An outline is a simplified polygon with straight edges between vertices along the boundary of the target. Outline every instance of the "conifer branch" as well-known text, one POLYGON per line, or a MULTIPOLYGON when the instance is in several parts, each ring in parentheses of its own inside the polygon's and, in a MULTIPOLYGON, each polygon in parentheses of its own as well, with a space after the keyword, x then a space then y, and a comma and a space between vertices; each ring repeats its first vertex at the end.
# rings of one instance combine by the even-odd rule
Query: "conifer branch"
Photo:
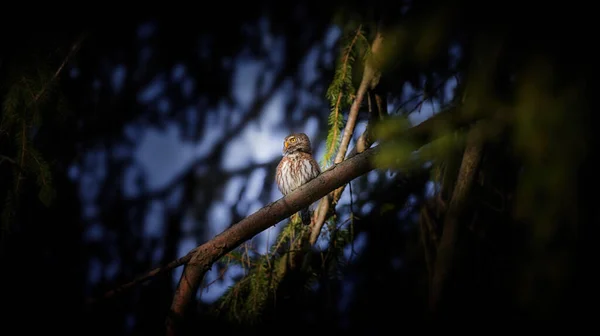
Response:
POLYGON ((269 204, 231 227, 204 244, 195 249, 191 258, 186 264, 177 289, 175 293, 167 323, 168 334, 173 335, 177 325, 176 321, 182 318, 185 310, 189 305, 195 293, 204 274, 211 268, 213 263, 248 239, 288 217, 342 185, 374 169, 372 161, 378 152, 378 148, 372 148, 325 171, 316 178, 284 197, 275 202, 269 204))
MULTIPOLYGON (((14 162, 19 168, 16 177, 14 188, 15 195, 18 195, 23 177, 26 170, 26 161, 29 161, 31 157, 39 164, 40 176, 39 180, 41 181, 46 191, 51 188, 47 181, 49 177, 44 176, 45 172, 42 168, 46 166, 44 160, 36 154, 28 140, 28 131, 31 125, 31 120, 35 120, 36 116, 35 112, 30 115, 27 115, 28 108, 36 104, 58 77, 70 59, 79 48, 86 34, 82 34, 72 46, 66 57, 50 79, 42 85, 41 89, 34 95, 28 79, 24 77, 21 80, 21 84, 14 83, 12 88, 18 92, 18 85, 25 85, 31 96, 31 100, 25 104, 25 108, 21 113, 23 116, 18 119, 20 122, 20 128, 17 132, 18 145, 17 146, 17 155, 18 163, 15 159, 14 162)), ((10 103, 5 103, 4 109, 7 114, 16 114, 15 108, 19 97, 15 96, 10 103)))
MULTIPOLYGON (((381 31, 378 31, 370 51, 370 56, 365 64, 362 80, 351 107, 342 138, 334 163, 338 164, 343 161, 355 128, 358 113, 368 89, 373 89, 378 81, 379 72, 373 59, 373 55, 376 55, 382 47, 383 37, 381 31)), ((322 199, 319 204, 316 212, 311 234, 310 239, 311 244, 315 243, 321 231, 330 209, 339 199, 341 192, 337 193, 334 193, 322 199)))
POLYGON ((81 45, 87 34, 83 33, 78 38, 73 44, 67 55, 63 61, 48 82, 44 84, 42 88, 33 98, 33 103, 37 102, 47 89, 58 77, 68 62, 72 57, 79 49, 81 45))
POLYGON ((352 90, 351 63, 354 59, 353 55, 355 45, 359 37, 362 36, 362 25, 359 25, 349 45, 344 48, 345 52, 342 56, 340 65, 336 72, 334 79, 328 90, 328 95, 331 101, 335 100, 329 120, 330 130, 328 135, 327 144, 328 149, 324 156, 323 165, 326 166, 339 144, 339 133, 343 124, 343 119, 341 113, 343 101, 342 100, 344 94, 350 96, 353 92, 344 92, 344 89, 348 90, 352 90))
MULTIPOLYGON (((373 61, 373 57, 370 57, 366 62, 362 80, 350 110, 340 145, 334 163, 337 164, 343 161, 355 128, 358 113, 368 89, 372 89, 373 82, 376 78, 377 70, 373 61)), ((372 47, 371 54, 374 55, 378 53, 381 48, 383 37, 381 32, 378 32, 372 47)))
POLYGON ((435 253, 437 246, 437 235, 434 228, 429 215, 427 207, 423 206, 421 209, 419 219, 419 225, 421 240, 423 247, 424 255, 429 277, 430 285, 433 273, 433 263, 435 259, 435 253))

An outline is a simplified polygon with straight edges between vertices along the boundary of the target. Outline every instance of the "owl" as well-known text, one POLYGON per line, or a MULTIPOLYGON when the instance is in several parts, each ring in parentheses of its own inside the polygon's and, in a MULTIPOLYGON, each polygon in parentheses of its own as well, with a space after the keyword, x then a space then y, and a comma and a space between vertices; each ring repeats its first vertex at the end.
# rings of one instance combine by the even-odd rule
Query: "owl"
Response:
MULTIPOLYGON (((312 155, 312 150, 310 140, 306 134, 302 133, 296 133, 288 136, 284 139, 282 151, 283 157, 277 167, 275 179, 280 192, 285 196, 300 186, 310 181, 321 173, 319 165, 312 155)), ((300 211, 302 222, 307 225, 312 221, 308 207, 300 211)))

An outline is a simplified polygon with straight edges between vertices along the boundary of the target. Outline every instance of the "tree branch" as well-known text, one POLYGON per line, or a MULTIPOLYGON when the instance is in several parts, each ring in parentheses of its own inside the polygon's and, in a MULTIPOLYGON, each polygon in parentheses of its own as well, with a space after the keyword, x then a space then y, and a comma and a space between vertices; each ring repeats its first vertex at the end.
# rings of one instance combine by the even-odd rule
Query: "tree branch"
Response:
POLYGON ((62 71, 64 67, 72 57, 79 49, 83 41, 87 37, 87 33, 82 33, 78 38, 73 44, 67 55, 61 64, 55 72, 52 77, 33 98, 33 103, 37 102, 41 96, 45 93, 50 84, 56 80, 62 71))
MULTIPOLYGON (((234 225, 208 242, 192 250, 186 255, 163 266, 156 268, 126 284, 104 294, 102 298, 110 298, 164 273, 189 262, 196 256, 194 266, 188 264, 181 280, 189 280, 189 284, 181 284, 174 299, 172 308, 177 314, 169 317, 169 324, 173 325, 175 317, 181 314, 191 299, 193 292, 193 286, 197 287, 203 273, 217 260, 240 244, 262 231, 295 213, 313 202, 346 184, 355 178, 373 170, 371 160, 379 151, 379 146, 358 153, 359 149, 366 148, 371 144, 357 145, 343 162, 328 169, 319 176, 284 198, 269 204, 255 213, 234 225)), ((462 127, 473 121, 471 117, 465 118, 455 114, 455 108, 450 108, 407 130, 400 136, 404 139, 412 140, 417 143, 424 144, 433 140, 436 135, 435 130, 442 124, 454 127, 462 127)), ((473 130, 474 135, 480 140, 482 131, 473 130)), ((95 303, 98 299, 89 299, 87 303, 95 303)), ((361 138, 368 139, 365 134, 361 138)))
POLYGON ((193 249, 184 256, 172 261, 165 265, 154 269, 140 276, 129 282, 107 292, 99 298, 90 298, 86 301, 88 305, 96 303, 102 299, 109 299, 117 295, 130 289, 139 284, 143 283, 152 279, 162 274, 172 270, 178 267, 187 263, 192 257, 199 247, 193 249))
MULTIPOLYGON (((381 48, 383 39, 382 33, 379 31, 376 36, 371 48, 371 56, 366 61, 361 82, 355 98, 351 106, 340 145, 333 164, 340 164, 344 159, 351 139, 354 131, 359 110, 366 94, 368 90, 373 88, 378 82, 380 74, 373 56, 378 53, 381 48)), ((318 237, 329 212, 330 207, 337 202, 336 198, 336 192, 326 197, 322 198, 318 206, 315 214, 315 218, 310 237, 310 243, 314 244, 318 237)), ((343 184, 340 188, 344 188, 343 184)))
POLYGON ((433 272, 430 295, 430 308, 434 313, 438 310, 440 299, 442 295, 454 263, 454 256, 459 228, 459 220, 467 204, 469 194, 481 160, 483 143, 479 129, 475 127, 469 132, 465 149, 461 165, 456 183, 444 222, 442 235, 436 255, 433 272))
POLYGON ((333 190, 374 169, 372 160, 379 151, 377 147, 368 150, 352 158, 332 167, 317 177, 293 192, 275 202, 271 203, 229 228, 206 243, 195 249, 193 255, 185 267, 173 299, 170 313, 167 319, 167 334, 172 335, 176 332, 177 321, 181 319, 185 310, 192 300, 199 286, 200 281, 205 273, 210 269, 213 263, 242 243, 264 230, 274 225, 315 201, 325 196, 333 190))
MULTIPOLYGON (((372 88, 373 82, 378 72, 374 65, 373 57, 371 55, 365 64, 365 68, 363 72, 363 76, 355 98, 351 106, 348 118, 337 154, 333 163, 337 164, 343 161, 346 155, 347 150, 355 128, 358 112, 366 94, 367 94, 368 89, 372 88)), ((376 54, 381 48, 383 38, 380 31, 378 32, 371 49, 372 55, 376 54)))
MULTIPOLYGON (((332 191, 373 169, 371 161, 379 151, 379 146, 357 154, 356 146, 351 152, 347 159, 341 163, 333 166, 314 179, 287 196, 266 206, 250 216, 242 220, 208 242, 191 250, 188 254, 161 267, 156 268, 119 287, 104 294, 101 298, 111 298, 137 285, 189 262, 196 256, 194 263, 187 266, 172 304, 173 315, 169 317, 169 329, 172 334, 175 321, 182 313, 195 291, 203 274, 208 270, 213 263, 240 244, 262 231, 286 218, 332 191)), ((402 138, 416 141, 423 144, 432 140, 436 135, 435 131, 441 122, 446 124, 451 120, 451 126, 460 127, 472 122, 470 118, 458 118, 454 113, 454 107, 438 114, 416 126, 407 130, 402 134, 402 138)), ((89 299, 87 303, 95 303, 98 299, 89 299)), ((481 131, 476 133, 477 137, 481 137, 481 131)))

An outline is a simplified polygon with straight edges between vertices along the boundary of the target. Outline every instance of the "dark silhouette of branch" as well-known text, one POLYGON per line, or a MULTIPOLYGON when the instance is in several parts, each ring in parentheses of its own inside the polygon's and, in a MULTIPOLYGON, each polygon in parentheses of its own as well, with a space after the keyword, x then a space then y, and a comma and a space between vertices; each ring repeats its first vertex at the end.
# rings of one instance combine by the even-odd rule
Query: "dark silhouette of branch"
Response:
POLYGON ((171 311, 167 319, 167 333, 171 335, 175 334, 177 323, 183 316, 185 310, 189 305, 197 290, 202 277, 218 259, 252 237, 288 217, 339 187, 360 176, 374 169, 372 160, 379 151, 379 147, 375 147, 368 150, 328 169, 319 176, 283 198, 269 204, 231 227, 191 252, 193 256, 186 264, 172 302, 171 311))
POLYGON ((56 80, 64 68, 64 67, 79 49, 83 41, 87 37, 87 33, 82 33, 72 45, 67 55, 61 64, 55 72, 52 77, 33 98, 32 104, 37 102, 41 96, 45 93, 50 84, 56 80))
POLYGON ((453 268, 456 243, 459 229, 459 219, 466 207, 471 188, 481 161, 483 143, 476 133, 476 129, 472 129, 468 137, 467 142, 457 180, 443 225, 443 234, 436 254, 436 258, 433 269, 433 275, 430 294, 430 308, 435 313, 439 307, 439 303, 445 289, 449 275, 453 268))
POLYGON ((154 269, 145 274, 142 275, 127 283, 107 292, 99 298, 91 298, 87 300, 87 304, 93 304, 98 302, 102 299, 108 299, 113 297, 132 288, 137 285, 148 281, 164 273, 172 270, 188 262, 191 258, 197 249, 195 248, 189 252, 189 253, 182 257, 172 261, 165 265, 154 269))

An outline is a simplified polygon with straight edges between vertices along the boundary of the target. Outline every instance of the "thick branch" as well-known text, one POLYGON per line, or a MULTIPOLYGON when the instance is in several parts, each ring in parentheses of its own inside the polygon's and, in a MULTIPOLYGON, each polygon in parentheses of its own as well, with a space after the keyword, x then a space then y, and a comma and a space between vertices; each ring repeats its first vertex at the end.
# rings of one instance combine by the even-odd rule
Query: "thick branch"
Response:
POLYGON ((483 143, 479 129, 474 128, 469 133, 462 161, 457 180, 448 209, 443 226, 443 232, 436 256, 430 294, 430 307, 434 313, 437 311, 441 297, 446 286, 449 275, 453 267, 455 250, 459 228, 459 220, 467 204, 469 194, 481 160, 483 143))
POLYGON ((328 194, 333 190, 366 173, 373 169, 372 160, 379 150, 378 148, 372 148, 363 153, 332 167, 314 179, 278 201, 271 203, 234 225, 208 242, 198 247, 194 255, 185 267, 173 299, 171 311, 167 320, 167 326, 168 334, 174 334, 177 320, 181 319, 185 310, 192 300, 203 276, 211 267, 213 263, 239 245, 257 234, 328 194))
MULTIPOLYGON (((420 124, 407 130, 402 136, 403 139, 410 139, 423 144, 428 142, 434 138, 436 127, 441 123, 446 123, 450 120, 454 121, 453 126, 458 127, 464 126, 472 120, 468 119, 461 119, 456 117, 451 117, 455 109, 449 109, 436 115, 420 124)), ((188 262, 199 247, 197 247, 184 256, 165 265, 154 269, 145 274, 138 277, 134 280, 104 294, 102 298, 110 298, 131 288, 138 284, 148 281, 157 276, 183 265, 188 262)), ((363 145, 360 139, 368 139, 364 133, 355 146, 349 154, 346 160, 351 158, 370 146, 370 142, 363 145)), ((313 245, 319 233, 313 234, 310 241, 313 245)), ((91 303, 98 301, 95 299, 89 299, 88 302, 91 303)), ((329 202, 323 202, 328 206, 329 202)))

